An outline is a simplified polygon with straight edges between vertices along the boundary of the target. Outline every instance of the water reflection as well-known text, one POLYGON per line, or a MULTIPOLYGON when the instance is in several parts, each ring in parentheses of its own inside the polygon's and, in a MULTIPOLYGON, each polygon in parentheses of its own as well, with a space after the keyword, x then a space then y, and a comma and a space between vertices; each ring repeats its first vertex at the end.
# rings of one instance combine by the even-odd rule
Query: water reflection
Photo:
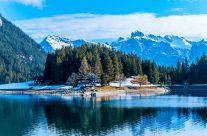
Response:
POLYGON ((50 135, 106 135, 199 135, 201 132, 203 135, 207 134, 206 123, 207 125, 207 118, 206 97, 184 97, 176 96, 142 97, 136 97, 128 96, 120 97, 105 101, 97 101, 94 99, 72 98, 50 97, 46 96, 24 95, 0 95, 0 135, 5 136, 35 135, 39 136, 50 135))

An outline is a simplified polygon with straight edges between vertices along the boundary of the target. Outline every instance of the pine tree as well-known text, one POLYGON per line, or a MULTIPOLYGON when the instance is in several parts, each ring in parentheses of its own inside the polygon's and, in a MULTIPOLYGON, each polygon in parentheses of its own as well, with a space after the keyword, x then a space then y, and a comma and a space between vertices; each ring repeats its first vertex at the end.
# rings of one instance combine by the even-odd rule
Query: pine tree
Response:
POLYGON ((181 75, 182 71, 182 66, 180 61, 178 60, 177 64, 177 68, 176 75, 175 83, 179 83, 177 84, 182 83, 181 75))
POLYGON ((170 75, 168 75, 167 78, 167 82, 165 83, 170 84, 172 83, 170 75))
POLYGON ((96 61, 94 71, 95 74, 100 78, 103 73, 103 70, 101 62, 99 55, 96 55, 96 61))
POLYGON ((77 79, 77 75, 74 73, 72 73, 69 77, 66 82, 66 85, 77 86, 78 82, 77 79))
POLYGON ((186 82, 187 80, 188 82, 188 74, 189 68, 188 59, 186 58, 184 62, 182 64, 182 72, 181 70, 182 74, 182 81, 186 82))
POLYGON ((46 79, 50 80, 51 78, 50 74, 51 76, 51 67, 52 57, 50 53, 49 54, 48 52, 46 61, 45 66, 44 75, 46 79))
POLYGON ((101 66, 103 66, 104 74, 109 76, 107 78, 108 82, 107 80, 108 83, 113 80, 114 76, 114 69, 112 61, 110 57, 109 52, 104 52, 103 54, 102 61, 103 65, 101 66))
POLYGON ((118 79, 121 73, 120 64, 119 66, 120 62, 119 64, 117 54, 113 53, 112 55, 112 59, 114 70, 114 78, 112 79, 117 80, 118 79))
POLYGON ((137 69, 138 75, 143 75, 143 72, 140 60, 138 58, 137 65, 137 69))
POLYGON ((102 74, 101 77, 101 85, 104 86, 108 83, 108 75, 106 74, 102 74))
POLYGON ((80 80, 84 80, 86 77, 89 72, 90 74, 90 67, 85 57, 84 57, 81 63, 81 65, 79 69, 78 75, 80 80))
POLYGON ((148 74, 147 75, 149 79, 150 82, 153 83, 153 70, 152 65, 149 60, 147 63, 148 71, 147 72, 148 74))
POLYGON ((152 83, 156 83, 157 84, 159 80, 159 72, 157 67, 155 63, 156 62, 153 62, 152 67, 152 74, 153 78, 152 83))

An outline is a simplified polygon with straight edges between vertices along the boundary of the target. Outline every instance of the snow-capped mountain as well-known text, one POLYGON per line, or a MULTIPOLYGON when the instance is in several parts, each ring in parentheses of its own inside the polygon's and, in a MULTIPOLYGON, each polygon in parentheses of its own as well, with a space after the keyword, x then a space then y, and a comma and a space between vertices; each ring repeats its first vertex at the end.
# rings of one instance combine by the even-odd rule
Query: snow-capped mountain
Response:
POLYGON ((204 54, 205 53, 206 55, 207 51, 207 41, 205 40, 203 40, 199 42, 192 42, 193 46, 192 45, 191 52, 189 58, 191 62, 196 62, 197 58, 198 58, 204 54))
POLYGON ((84 40, 78 39, 80 40, 71 40, 67 38, 51 35, 49 36, 47 36, 40 44, 45 51, 48 52, 53 52, 57 49, 61 49, 62 47, 69 46, 76 47, 81 46, 85 44, 87 44, 91 45, 96 44, 96 43, 84 40))
POLYGON ((111 48, 115 50, 121 51, 125 53, 132 53, 137 55, 143 59, 154 60, 157 64, 161 65, 170 66, 174 66, 176 65, 178 60, 183 61, 187 58, 188 58, 190 62, 195 62, 197 58, 204 54, 202 53, 207 53, 207 41, 203 40, 198 42, 188 40, 183 37, 169 35, 163 36, 158 36, 151 34, 145 34, 141 32, 137 31, 133 32, 132 32, 130 37, 123 38, 123 37, 118 38, 118 40, 111 43, 111 45, 105 44, 99 44, 92 42, 84 40, 70 40, 70 39, 57 36, 49 36, 44 39, 40 44, 45 51, 48 52, 54 52, 54 50, 59 49, 65 46, 69 46, 76 47, 84 45, 84 44, 105 46, 106 47, 111 48))
POLYGON ((151 35, 153 34, 146 35, 142 32, 136 31, 131 34, 131 37, 124 38, 120 38, 116 41, 111 44, 112 48, 116 50, 122 51, 126 53, 132 53, 136 54, 143 59, 147 59, 154 60, 157 64, 169 66, 176 65, 178 60, 182 61, 186 58, 189 58, 190 52, 192 47, 192 43, 184 38, 183 37, 173 36, 168 35, 163 37, 159 36, 151 35))

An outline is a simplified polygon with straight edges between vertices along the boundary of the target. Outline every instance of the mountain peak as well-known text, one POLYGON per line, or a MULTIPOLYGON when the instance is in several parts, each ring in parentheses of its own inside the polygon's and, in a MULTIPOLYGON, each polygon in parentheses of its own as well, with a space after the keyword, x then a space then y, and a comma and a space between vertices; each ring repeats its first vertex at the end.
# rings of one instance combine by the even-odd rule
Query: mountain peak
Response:
POLYGON ((40 44, 45 51, 48 52, 53 52, 57 49, 61 49, 63 47, 67 46, 71 46, 71 40, 66 38, 55 35, 48 35, 40 44))
POLYGON ((205 39, 201 39, 203 40, 199 41, 199 43, 207 43, 207 40, 205 39))
POLYGON ((71 40, 67 38, 62 37, 55 35, 49 35, 44 39, 50 42, 51 41, 57 41, 55 42, 59 41, 57 42, 70 43, 71 41, 71 40))
POLYGON ((145 34, 139 31, 136 31, 131 33, 131 38, 138 37, 143 37, 144 35, 145 34))
POLYGON ((118 41, 122 41, 126 39, 122 37, 120 37, 119 36, 118 41))
POLYGON ((53 52, 58 49, 60 49, 64 47, 69 46, 76 47, 81 46, 85 44, 90 44, 88 45, 96 44, 96 43, 84 40, 83 39, 73 40, 66 38, 55 35, 48 35, 40 44, 45 51, 46 52, 53 52))

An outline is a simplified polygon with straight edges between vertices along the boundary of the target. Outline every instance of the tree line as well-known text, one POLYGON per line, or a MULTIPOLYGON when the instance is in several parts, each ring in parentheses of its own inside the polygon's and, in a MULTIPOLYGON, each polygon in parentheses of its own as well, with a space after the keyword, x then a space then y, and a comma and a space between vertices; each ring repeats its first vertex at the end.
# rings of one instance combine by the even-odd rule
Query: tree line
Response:
MULTIPOLYGON (((156 84, 183 84, 184 82, 193 83, 207 83, 207 72, 204 70, 207 66, 207 59, 206 55, 204 55, 194 63, 190 65, 187 59, 183 62, 178 61, 177 67, 172 67, 158 66, 154 61, 146 60, 141 60, 137 55, 131 54, 126 54, 119 51, 112 50, 106 47, 99 45, 86 45, 74 48, 72 47, 65 47, 56 51, 55 53, 48 53, 45 66, 44 75, 47 80, 50 80, 57 84, 59 83, 72 82, 76 79, 79 80, 83 80, 84 78, 95 79, 100 80, 103 86, 112 81, 117 80, 121 77, 128 77, 138 75, 147 75, 149 82, 156 84)), ((72 84, 77 84, 76 82, 72 84)))
POLYGON ((84 77, 86 73, 92 73, 96 75, 101 81, 103 85, 104 85, 112 81, 117 80, 122 76, 129 77, 135 75, 149 74, 149 80, 152 82, 158 83, 158 74, 159 76, 158 66, 154 62, 148 61, 141 61, 141 59, 135 55, 131 54, 125 54, 121 52, 112 50, 106 47, 94 45, 86 45, 79 47, 75 48, 71 47, 65 47, 59 50, 54 53, 48 53, 45 68, 44 75, 47 80, 52 80, 56 83, 62 83, 66 82, 69 77, 75 74, 80 77, 80 76, 84 77))

